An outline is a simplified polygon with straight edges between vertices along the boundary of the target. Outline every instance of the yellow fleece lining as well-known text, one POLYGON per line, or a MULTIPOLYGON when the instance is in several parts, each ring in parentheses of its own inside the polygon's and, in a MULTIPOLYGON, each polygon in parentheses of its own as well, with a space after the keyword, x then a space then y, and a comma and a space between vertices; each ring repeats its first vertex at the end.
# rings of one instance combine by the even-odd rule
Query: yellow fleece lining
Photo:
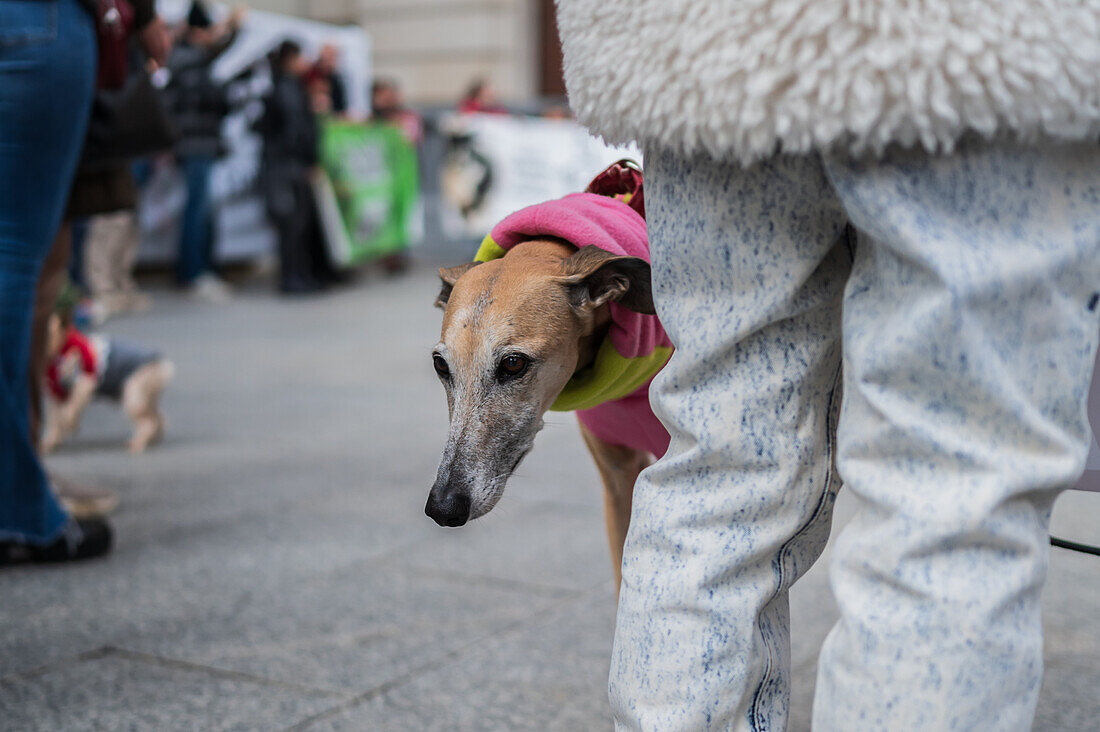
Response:
POLYGON ((474 261, 482 262, 486 262, 501 258, 505 255, 506 250, 495 242, 488 234, 482 242, 475 255, 474 261))
POLYGON ((673 352, 671 347, 657 346, 651 354, 630 358, 623 356, 616 350, 609 337, 602 342, 592 365, 574 374, 550 408, 554 411, 568 411, 590 409, 606 402, 622 398, 634 392, 651 378, 667 363, 673 352))

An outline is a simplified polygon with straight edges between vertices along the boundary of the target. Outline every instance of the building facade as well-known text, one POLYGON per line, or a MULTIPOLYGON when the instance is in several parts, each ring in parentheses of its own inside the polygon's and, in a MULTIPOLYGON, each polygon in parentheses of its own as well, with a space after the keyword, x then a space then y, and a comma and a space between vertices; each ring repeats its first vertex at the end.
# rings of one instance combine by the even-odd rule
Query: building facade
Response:
POLYGON ((526 101, 538 96, 562 96, 559 48, 554 20, 553 0, 249 0, 250 7, 332 23, 361 25, 371 37, 374 75, 394 79, 402 85, 409 101, 416 103, 454 103, 474 79, 488 79, 503 101, 526 101))

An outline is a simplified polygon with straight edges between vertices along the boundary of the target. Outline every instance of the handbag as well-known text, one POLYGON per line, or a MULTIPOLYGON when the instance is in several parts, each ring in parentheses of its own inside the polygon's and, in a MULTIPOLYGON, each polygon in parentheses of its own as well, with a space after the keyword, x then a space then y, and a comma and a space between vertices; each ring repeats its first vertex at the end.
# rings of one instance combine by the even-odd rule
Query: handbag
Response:
POLYGON ((160 90, 153 85, 150 75, 144 70, 130 75, 121 89, 100 89, 95 96, 80 167, 85 170, 122 164, 166 150, 175 144, 177 136, 161 97, 160 90))
POLYGON ((128 63, 128 40, 135 21, 135 12, 133 6, 126 0, 96 0, 96 30, 98 49, 97 89, 117 89, 123 86, 127 79, 128 63))

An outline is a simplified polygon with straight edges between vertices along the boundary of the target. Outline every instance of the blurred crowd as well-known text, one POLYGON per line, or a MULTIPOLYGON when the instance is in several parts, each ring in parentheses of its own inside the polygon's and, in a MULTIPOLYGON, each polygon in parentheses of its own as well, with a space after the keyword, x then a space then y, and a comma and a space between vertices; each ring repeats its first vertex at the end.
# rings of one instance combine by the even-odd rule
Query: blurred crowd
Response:
MULTIPOLYGON (((129 448, 138 453, 159 439, 164 428, 158 400, 172 379, 173 365, 156 346, 121 342, 100 330, 110 317, 149 310, 153 302, 133 277, 141 236, 138 213, 144 189, 167 170, 179 180, 183 200, 174 232, 172 277, 180 290, 198 301, 221 302, 233 297, 216 256, 216 209, 211 191, 216 165, 232 152, 226 138, 226 118, 247 108, 248 132, 262 140, 256 188, 277 243, 277 290, 287 296, 314 292, 345 280, 348 272, 335 260, 318 201, 322 128, 335 120, 396 128, 415 158, 425 136, 425 120, 407 105, 397 80, 376 77, 369 90, 369 120, 351 113, 338 43, 312 44, 313 55, 294 37, 274 42, 267 56, 230 78, 219 78, 214 67, 239 37, 248 12, 241 6, 219 17, 200 0, 195 0, 179 23, 170 24, 158 17, 154 0, 61 0, 66 28, 54 42, 28 49, 37 70, 18 78, 0 68, 0 101, 19 112, 0 119, 0 134, 7 146, 0 156, 0 175, 5 189, 0 204, 0 223, 15 233, 0 253, 0 388, 0 475, 0 561, 74 559, 106 552, 111 533, 104 517, 118 502, 113 492, 46 474, 38 456, 60 444, 78 428, 86 404, 96 396, 115 399, 135 425, 129 448)), ((474 80, 454 107, 457 114, 508 114, 488 80, 474 80)), ((386 272, 402 271, 407 264, 402 247, 375 258, 386 272)))
MULTIPOLYGON (((165 118, 141 131, 151 147, 159 141, 169 143, 142 156, 126 155, 120 160, 81 161, 55 248, 57 258, 70 251, 68 275, 89 297, 85 305, 91 319, 99 323, 116 313, 139 312, 149 307, 149 298, 138 291, 132 276, 139 238, 136 213, 139 192, 158 167, 177 167, 187 190, 180 222, 174 270, 175 283, 199 299, 218 302, 230 297, 231 287, 218 273, 215 250, 211 181, 215 164, 227 154, 223 127, 226 116, 251 100, 247 94, 234 94, 234 79, 217 80, 212 70, 219 57, 232 46, 247 12, 240 6, 216 23, 206 6, 196 0, 182 22, 173 28, 154 18, 163 63, 137 57, 137 47, 130 48, 130 76, 143 78, 160 64, 167 82, 157 93, 165 118)), ((325 43, 314 57, 307 56, 298 40, 285 39, 267 55, 265 72, 271 79, 261 99, 262 111, 250 126, 263 140, 260 186, 269 220, 278 234, 279 290, 287 294, 313 292, 341 278, 326 254, 310 181, 319 161, 319 119, 349 119, 347 87, 340 71, 339 47, 325 43)), ((381 77, 371 84, 369 120, 395 126, 414 147, 424 138, 424 120, 407 105, 398 81, 381 77)), ((461 114, 508 114, 489 81, 477 78, 468 87, 454 108, 461 114)), ((568 109, 554 107, 545 116, 564 117, 568 109)))
MULTIPOLYGON (((133 274, 139 239, 136 211, 141 187, 161 164, 179 167, 186 191, 177 242, 174 277, 180 288, 197 298, 216 302, 231 297, 230 286, 216 273, 210 179, 216 161, 227 153, 222 124, 235 105, 254 100, 234 98, 232 84, 215 78, 213 65, 236 39, 247 12, 239 7, 217 21, 201 2, 194 2, 182 23, 173 28, 157 16, 154 0, 61 0, 58 36, 53 41, 19 48, 25 70, 17 74, 0 67, 0 102, 13 112, 0 118, 3 244, 0 248, 0 541, 0 564, 12 561, 68 561, 102 554, 110 548, 111 532, 105 516, 117 502, 115 493, 46 474, 38 455, 58 445, 78 427, 83 410, 94 397, 114 398, 135 424, 129 449, 138 453, 158 440, 164 427, 158 400, 172 378, 172 364, 156 347, 122 342, 96 330, 110 316, 149 309, 151 299, 137 287, 133 274)), ((308 176, 317 163, 318 115, 345 115, 348 105, 336 46, 326 45, 311 59, 289 38, 273 49, 267 60, 269 78, 253 128, 263 139, 261 186, 268 216, 278 233, 279 289, 287 294, 314 291, 339 278, 318 241, 308 176)), ((418 139, 419 119, 405 109, 396 84, 377 81, 372 92, 378 116, 418 139)), ((14 8, 11 23, 36 23, 34 3, 14 8)))

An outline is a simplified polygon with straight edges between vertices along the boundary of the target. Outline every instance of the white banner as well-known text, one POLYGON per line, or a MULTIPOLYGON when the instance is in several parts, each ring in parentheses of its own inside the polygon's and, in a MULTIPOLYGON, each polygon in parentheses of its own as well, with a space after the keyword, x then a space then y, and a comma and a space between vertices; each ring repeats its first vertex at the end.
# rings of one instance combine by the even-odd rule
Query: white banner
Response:
MULTIPOLYGON (((228 81, 253 66, 257 73, 232 85, 229 92, 236 109, 225 118, 221 132, 228 154, 217 162, 212 172, 211 195, 214 206, 214 240, 215 261, 242 260, 273 251, 276 238, 257 190, 262 142, 250 127, 262 109, 258 101, 270 89, 270 77, 264 61, 266 54, 284 40, 298 41, 307 57, 313 57, 325 43, 339 48, 339 70, 346 89, 349 115, 365 119, 369 111, 370 41, 363 28, 334 25, 260 11, 249 11, 232 45, 216 60, 211 73, 220 81, 228 81)), ((139 257, 142 262, 169 262, 175 260, 179 235, 179 220, 186 198, 182 176, 173 168, 171 155, 159 157, 150 183, 141 192, 138 208, 142 239, 139 257)), ((177 23, 185 17, 192 0, 158 0, 157 10, 168 23, 177 23)), ((211 13, 220 20, 228 11, 226 6, 211 4, 211 13)))
POLYGON ((482 237, 505 216, 523 207, 583 190, 594 177, 610 164, 627 157, 641 162, 641 152, 635 147, 608 148, 573 121, 501 115, 454 115, 443 120, 441 126, 448 141, 448 149, 440 172, 444 209, 442 213, 444 231, 449 238, 482 237))
MULTIPOLYGON (((370 39, 360 26, 342 26, 255 10, 249 10, 233 43, 216 61, 213 68, 213 76, 220 81, 231 79, 262 58, 284 40, 292 40, 300 44, 306 57, 313 58, 324 44, 332 44, 339 49, 339 70, 346 87, 349 115, 365 118, 369 112, 369 87, 371 80, 370 39)), ((191 5, 191 0, 157 0, 157 12, 171 25, 185 19, 191 5)), ((227 5, 212 3, 208 5, 212 16, 219 21, 230 12, 227 5)))

